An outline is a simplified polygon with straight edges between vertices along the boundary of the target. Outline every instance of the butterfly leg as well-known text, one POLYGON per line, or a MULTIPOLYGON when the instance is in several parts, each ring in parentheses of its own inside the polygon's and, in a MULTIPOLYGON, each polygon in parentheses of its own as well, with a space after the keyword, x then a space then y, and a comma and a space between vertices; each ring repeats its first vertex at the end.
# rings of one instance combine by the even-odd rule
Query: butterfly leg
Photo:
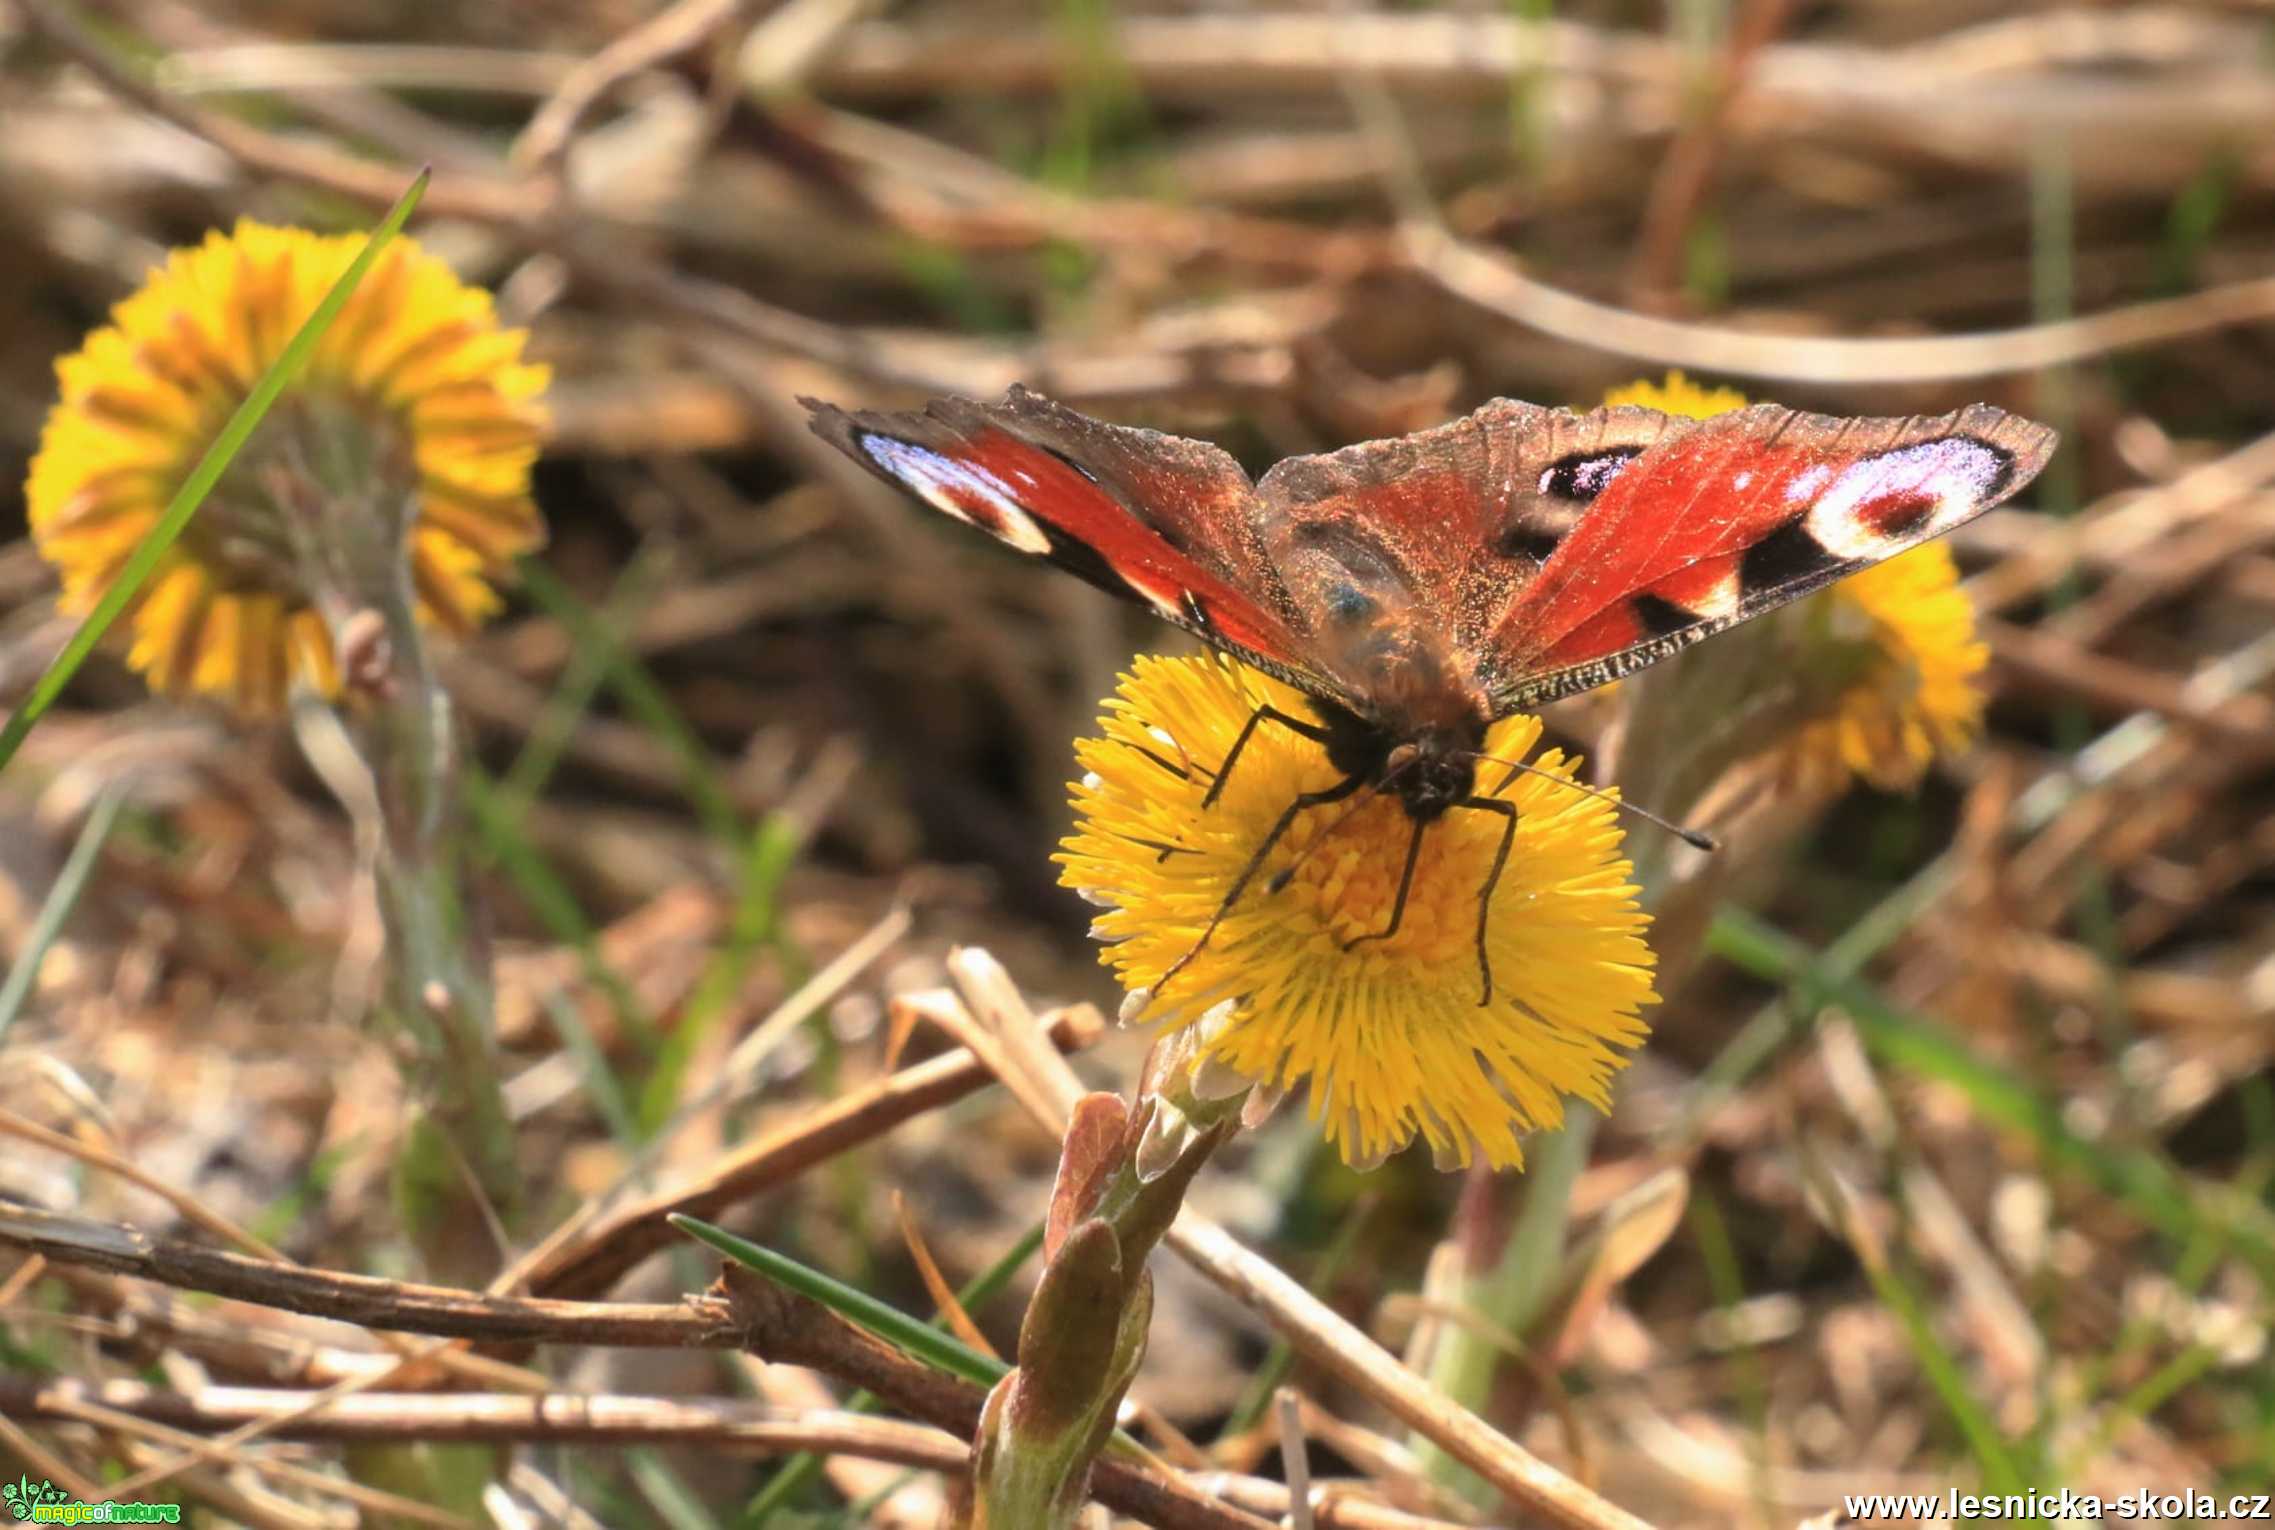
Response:
POLYGON ((1229 750, 1201 804, 1204 811, 1214 806, 1228 781, 1234 765, 1259 725, 1266 721, 1273 721, 1304 737, 1324 745, 1330 739, 1326 729, 1286 714, 1267 704, 1252 712, 1229 750))
POLYGON ((1487 943, 1490 903, 1511 852, 1519 816, 1514 804, 1500 798, 1471 796, 1454 806, 1501 814, 1505 821, 1500 843, 1479 898, 1476 946, 1483 991, 1479 1007, 1489 1006, 1493 993, 1493 982, 1487 943))
POLYGON ((1172 965, 1153 986, 1156 996, 1203 949, 1249 885, 1271 851, 1285 834, 1299 814, 1308 808, 1335 803, 1350 796, 1366 784, 1364 777, 1355 775, 1319 791, 1299 794, 1281 814, 1243 867, 1204 930, 1191 948, 1172 965))
POLYGON ((1402 924, 1416 870, 1425 824, 1418 820, 1412 823, 1409 845, 1389 921, 1384 929, 1354 938, 1343 947, 1347 951, 1369 941, 1386 939, 1398 932, 1402 924))
POLYGON ((1144 837, 1109 830, 1112 836, 1145 849, 1156 851, 1155 864, 1166 863, 1174 854, 1199 854, 1198 850, 1144 837))

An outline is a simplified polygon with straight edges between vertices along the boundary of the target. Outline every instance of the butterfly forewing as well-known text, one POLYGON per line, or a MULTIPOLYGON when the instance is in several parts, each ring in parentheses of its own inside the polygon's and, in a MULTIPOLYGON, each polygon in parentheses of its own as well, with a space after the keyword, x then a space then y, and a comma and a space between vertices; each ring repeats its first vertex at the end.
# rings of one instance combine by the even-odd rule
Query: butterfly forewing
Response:
POLYGON ((1587 512, 1505 609, 1479 660, 1498 715, 1535 706, 1629 673, 1705 637, 1941 535, 2012 494, 2043 467, 2057 439, 2051 429, 1981 404, 1940 417, 1858 419, 1811 415, 1766 405, 1694 422, 1670 421, 1662 440, 1606 476, 1587 512))
POLYGON ((1207 443, 1101 422, 1015 386, 998 405, 936 398, 921 413, 849 412, 809 399, 813 429, 863 466, 945 514, 982 529, 1017 551, 1043 558, 1116 595, 1138 602, 1210 643, 1317 695, 1342 700, 1341 683, 1312 664, 1310 631, 1265 548, 1265 516, 1249 478, 1231 457, 1207 443))

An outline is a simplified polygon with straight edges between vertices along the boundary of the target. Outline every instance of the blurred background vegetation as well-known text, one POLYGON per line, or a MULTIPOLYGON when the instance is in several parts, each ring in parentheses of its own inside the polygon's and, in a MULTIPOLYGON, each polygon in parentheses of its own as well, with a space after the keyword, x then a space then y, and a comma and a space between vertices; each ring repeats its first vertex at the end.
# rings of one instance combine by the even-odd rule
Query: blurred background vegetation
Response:
MULTIPOLYGON (((954 1287, 1011 1252, 1040 1215, 1059 1147, 998 1090, 963 1088, 869 1131, 813 1136, 826 1112, 951 1041, 886 1025, 895 999, 941 987, 954 946, 990 949, 1037 1008, 1117 999, 1051 866, 1075 739, 1133 650, 1179 646, 1158 625, 893 501, 807 433, 797 395, 892 404, 1026 383, 1091 412, 1221 441, 1250 465, 1433 424, 1496 394, 1577 406, 1669 366, 1808 409, 1902 415, 1986 400, 2057 424, 2066 445, 2032 492, 1953 539, 1989 648, 1987 737, 1909 792, 1845 789, 1747 865, 1591 1142, 1519 1179, 1439 1175, 1418 1152, 1356 1175, 1289 1109, 1203 1175, 1194 1203, 1425 1369, 1451 1340, 1521 1348, 1466 1399, 1503 1430, 1655 1525, 1798 1524, 1851 1492, 1965 1487, 2237 1492, 2274 1487, 2275 1045, 2275 17, 2261 4, 1999 7, 1966 0, 1256 6, 1166 0, 390 3, 17 0, 0 13, 0 455, 16 485, 56 392, 53 367, 164 252, 238 218, 354 230, 431 164, 418 238, 497 299, 555 375, 536 495, 551 530, 495 622, 442 657, 474 762, 464 832, 497 962, 497 1024, 534 1240, 578 1210, 726 1176, 701 1211, 907 1311, 932 1310, 896 1196, 954 1287), (1515 1228, 1534 1290, 1491 1317, 1459 1298, 1515 1228), (1666 1168, 1684 1171, 1674 1214, 1605 1215, 1666 1168), (733 1154, 773 1135, 815 1150, 734 1180, 733 1154)), ((0 782, 4 1201, 192 1238, 223 1218, 305 1264, 390 1277, 417 1268, 386 1207, 405 1089, 371 1011, 378 930, 353 831, 285 726, 159 699, 110 658, 88 666, 0 782)), ((930 1524, 938 1483, 663 1433, 644 1444, 536 1445, 478 1460, 462 1501, 331 1445, 245 1444, 144 1491, 250 1525, 394 1521, 324 1486, 350 1472, 481 1523, 930 1524)), ((100 1483, 159 1461, 163 1437, 31 1405, 38 1377, 320 1389, 384 1353, 373 1336, 239 1303, 211 1307, 0 1249, 0 1460, 100 1483)), ((1274 1383, 1302 1389, 1314 1467, 1435 1522, 1518 1523, 1199 1278, 1165 1260, 1151 1357, 1134 1391, 1173 1458, 1280 1476, 1274 1383)), ((556 1347, 511 1358, 593 1396, 752 1397, 795 1412, 847 1389, 695 1350, 556 1347)), ((14 704, 72 631, 11 493, 0 554, 0 691, 14 704)), ((711 1279, 706 1259, 572 1237, 531 1293, 669 1302, 711 1279)), ((1098 1087, 1127 1086, 1145 1040, 1111 1032, 1076 1059, 1098 1087)), ((1030 1275, 971 1312, 1008 1347, 1030 1275)), ((1582 700, 1550 727, 1592 745, 1604 702, 1582 700)))

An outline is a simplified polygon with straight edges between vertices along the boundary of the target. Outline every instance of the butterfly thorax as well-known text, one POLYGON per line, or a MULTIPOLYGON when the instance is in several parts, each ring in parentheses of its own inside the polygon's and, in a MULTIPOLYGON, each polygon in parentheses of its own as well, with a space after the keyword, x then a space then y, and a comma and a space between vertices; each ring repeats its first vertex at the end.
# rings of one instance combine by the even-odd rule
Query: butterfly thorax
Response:
POLYGON ((1335 703, 1314 698, 1310 704, 1327 728, 1326 754, 1337 769, 1397 798, 1410 818, 1417 822, 1431 822, 1472 794, 1485 724, 1466 719, 1401 728, 1366 718, 1335 703))

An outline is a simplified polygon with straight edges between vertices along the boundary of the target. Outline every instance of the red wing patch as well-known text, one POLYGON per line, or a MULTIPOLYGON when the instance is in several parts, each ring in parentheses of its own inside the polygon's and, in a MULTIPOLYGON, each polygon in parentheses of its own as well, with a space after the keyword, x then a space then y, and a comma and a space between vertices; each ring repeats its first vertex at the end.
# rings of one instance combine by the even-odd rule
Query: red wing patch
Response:
POLYGON ((945 514, 985 531, 1014 550, 1049 561, 1104 590, 1137 601, 1208 642, 1316 694, 1339 698, 1342 688, 1307 663, 1308 648, 1276 572, 1260 552, 1253 486, 1235 462, 1213 446, 1099 422, 1016 388, 1001 405, 986 406, 959 399, 935 400, 922 414, 852 413, 809 399, 813 429, 872 472, 945 514))

